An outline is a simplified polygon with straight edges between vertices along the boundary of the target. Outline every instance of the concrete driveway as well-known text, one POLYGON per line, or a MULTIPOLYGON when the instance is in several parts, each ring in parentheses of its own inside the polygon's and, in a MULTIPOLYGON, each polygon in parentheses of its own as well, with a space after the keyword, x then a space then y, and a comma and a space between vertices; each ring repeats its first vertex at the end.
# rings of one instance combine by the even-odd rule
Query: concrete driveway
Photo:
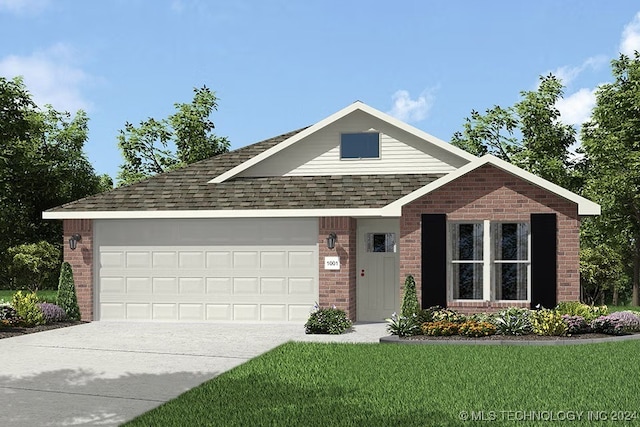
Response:
POLYGON ((380 337, 386 335, 384 324, 357 324, 352 332, 339 336, 305 335, 301 325, 277 324, 146 323, 96 322, 77 326, 0 340, 0 353, 2 357, 0 380, 0 399, 4 406, 0 413, 0 426, 60 426, 93 425, 106 426, 119 425, 240 364, 290 340, 325 342, 378 342, 380 337))

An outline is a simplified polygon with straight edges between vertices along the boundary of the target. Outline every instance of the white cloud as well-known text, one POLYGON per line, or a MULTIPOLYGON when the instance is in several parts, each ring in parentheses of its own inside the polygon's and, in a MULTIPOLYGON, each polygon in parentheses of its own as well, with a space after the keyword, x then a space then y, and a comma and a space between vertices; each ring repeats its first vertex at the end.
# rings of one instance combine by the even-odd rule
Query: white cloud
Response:
POLYGON ((582 88, 576 92, 557 101, 556 108, 560 111, 561 115, 560 120, 565 124, 582 126, 580 125, 589 120, 592 110, 596 103, 595 89, 582 88))
POLYGON ((588 69, 595 70, 608 62, 606 55, 598 55, 586 59, 580 66, 562 66, 551 72, 554 75, 562 81, 563 85, 567 86, 583 72, 588 69))
POLYGON ((387 113, 400 120, 408 122, 418 122, 424 120, 428 115, 434 101, 433 90, 427 90, 421 93, 414 101, 407 90, 397 90, 392 96, 392 100, 393 104, 392 109, 387 113))
POLYGON ((4 12, 3 11, 16 14, 35 13, 39 12, 45 9, 49 5, 49 0, 0 0, 0 12, 4 12))
POLYGON ((58 110, 65 110, 73 113, 79 109, 89 110, 91 104, 82 96, 81 87, 85 84, 90 82, 94 79, 75 64, 76 60, 72 50, 69 46, 62 44, 57 44, 44 51, 39 51, 27 56, 11 55, 0 59, 0 75, 9 78, 21 75, 27 88, 32 94, 35 102, 41 107, 48 103, 58 110))
POLYGON ((635 50, 640 51, 640 12, 638 12, 630 23, 626 25, 623 31, 619 49, 621 53, 629 56, 633 56, 635 50))

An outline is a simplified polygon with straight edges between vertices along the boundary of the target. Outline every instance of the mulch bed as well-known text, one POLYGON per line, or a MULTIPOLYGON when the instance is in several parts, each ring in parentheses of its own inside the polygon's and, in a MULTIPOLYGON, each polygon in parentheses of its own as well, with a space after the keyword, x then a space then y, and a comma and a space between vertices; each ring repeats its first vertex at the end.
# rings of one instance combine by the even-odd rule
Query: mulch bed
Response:
POLYGON ((0 339, 7 338, 45 331, 55 329, 73 326, 81 324, 86 323, 81 321, 70 321, 66 322, 59 322, 46 325, 41 325, 33 327, 0 327, 0 339))

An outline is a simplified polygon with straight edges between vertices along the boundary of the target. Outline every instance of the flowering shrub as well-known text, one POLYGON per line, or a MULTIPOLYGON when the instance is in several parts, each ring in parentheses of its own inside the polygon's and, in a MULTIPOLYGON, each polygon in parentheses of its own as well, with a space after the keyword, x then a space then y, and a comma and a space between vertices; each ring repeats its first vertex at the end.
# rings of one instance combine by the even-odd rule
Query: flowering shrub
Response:
POLYGON ((308 320, 305 324, 305 334, 341 334, 351 328, 352 324, 351 320, 347 318, 346 314, 343 310, 338 309, 334 306, 330 308, 321 308, 316 304, 308 320))
POLYGON ((608 314, 608 309, 606 305, 600 306, 595 306, 584 304, 578 301, 568 301, 564 302, 560 302, 556 307, 556 311, 562 315, 582 316, 587 323, 601 316, 608 314))
POLYGON ((18 315, 15 309, 11 306, 7 304, 2 304, 0 307, 0 326, 17 326, 21 320, 18 315))
POLYGON ((533 333, 537 335, 550 336, 563 336, 567 334, 567 325, 563 320, 561 314, 553 310, 545 309, 533 310, 530 315, 531 324, 533 333))
POLYGON ((415 315, 410 317, 401 316, 394 312, 391 318, 385 319, 388 323, 387 328, 388 332, 392 334, 400 337, 411 336, 416 335, 420 333, 420 328, 417 323, 415 315))
POLYGON ((28 327, 45 324, 44 314, 37 305, 38 299, 35 293, 23 294, 20 290, 14 294, 12 304, 18 315, 22 321, 21 323, 28 327))
POLYGON ((432 322, 446 321, 456 323, 461 323, 467 320, 465 316, 451 309, 439 308, 432 311, 431 318, 432 316, 432 322))
POLYGON ((623 327, 625 332, 640 332, 640 313, 635 312, 626 310, 628 311, 613 312, 605 317, 612 319, 616 319, 623 327))
POLYGON ((479 337, 492 335, 496 333, 496 327, 492 323, 479 321, 467 321, 460 324, 459 323, 458 332, 460 335, 472 337, 479 337))
POLYGON ((561 316, 563 320, 567 326, 567 333, 571 335, 572 334, 579 334, 586 333, 590 331, 590 327, 588 322, 581 316, 577 315, 571 315, 565 314, 561 316))
POLYGON ((449 336, 458 334, 458 329, 459 325, 458 323, 445 320, 440 321, 428 322, 421 324, 421 329, 424 335, 435 336, 449 336))
POLYGON ((532 327, 530 317, 530 310, 522 308, 517 308, 513 307, 499 312, 493 317, 493 322, 496 328, 496 333, 503 335, 526 335, 532 333, 532 327))
POLYGON ((590 325, 593 332, 602 333, 612 335, 621 335, 625 333, 624 325, 620 321, 620 320, 614 317, 610 317, 610 315, 599 317, 593 320, 590 325))
POLYGON ((41 303, 37 304, 43 314, 46 325, 47 324, 64 321, 66 318, 66 313, 62 308, 55 304, 48 303, 44 302, 46 303, 41 303))

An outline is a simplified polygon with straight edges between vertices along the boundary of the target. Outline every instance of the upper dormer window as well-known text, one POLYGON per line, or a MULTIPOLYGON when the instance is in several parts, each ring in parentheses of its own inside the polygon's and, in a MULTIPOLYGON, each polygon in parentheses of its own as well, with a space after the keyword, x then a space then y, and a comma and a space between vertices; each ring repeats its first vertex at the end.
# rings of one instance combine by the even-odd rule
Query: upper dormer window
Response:
POLYGON ((345 133, 341 134, 341 159, 376 159, 380 158, 380 137, 378 132, 365 132, 363 133, 345 133))

